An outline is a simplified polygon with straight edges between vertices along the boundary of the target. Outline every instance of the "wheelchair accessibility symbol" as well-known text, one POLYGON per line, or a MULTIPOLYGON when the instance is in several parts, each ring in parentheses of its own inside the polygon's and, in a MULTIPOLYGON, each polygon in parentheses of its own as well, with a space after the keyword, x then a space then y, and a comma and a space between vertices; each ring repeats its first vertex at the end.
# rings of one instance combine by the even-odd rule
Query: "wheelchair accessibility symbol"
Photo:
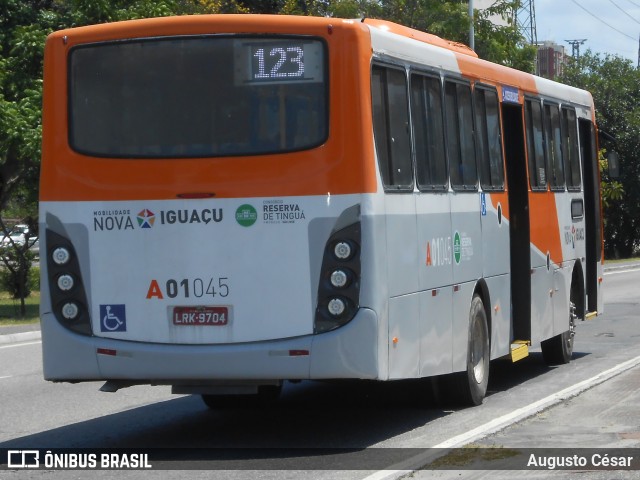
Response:
POLYGON ((101 324, 100 326, 101 332, 126 332, 126 312, 125 305, 114 304, 116 305, 100 305, 100 314, 101 324))

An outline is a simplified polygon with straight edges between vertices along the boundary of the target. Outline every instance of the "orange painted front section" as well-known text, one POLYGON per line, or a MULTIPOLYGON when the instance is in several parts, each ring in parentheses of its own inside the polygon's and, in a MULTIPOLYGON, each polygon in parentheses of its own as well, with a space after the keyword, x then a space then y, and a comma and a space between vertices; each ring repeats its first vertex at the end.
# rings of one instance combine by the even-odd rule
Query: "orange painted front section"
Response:
POLYGON ((57 32, 48 37, 45 53, 43 139, 40 196, 41 201, 99 201, 175 199, 178 195, 208 193, 220 198, 319 195, 375 192, 377 187, 375 171, 369 95, 369 76, 371 49, 368 28, 358 22, 320 18, 315 19, 278 16, 211 15, 207 16, 191 16, 124 22, 86 27, 57 32), (117 159, 89 157, 75 152, 69 148, 67 122, 67 60, 70 49, 81 44, 114 40, 163 36, 217 34, 221 33, 310 35, 324 38, 328 45, 329 93, 329 136, 325 144, 311 150, 275 155, 186 159, 117 159))

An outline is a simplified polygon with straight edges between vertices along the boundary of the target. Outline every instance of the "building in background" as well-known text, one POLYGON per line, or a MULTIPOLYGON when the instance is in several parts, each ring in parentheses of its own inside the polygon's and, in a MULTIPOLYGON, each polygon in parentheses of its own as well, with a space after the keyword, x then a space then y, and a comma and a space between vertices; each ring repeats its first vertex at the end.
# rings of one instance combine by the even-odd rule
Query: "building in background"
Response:
POLYGON ((536 67, 536 74, 545 78, 554 79, 563 73, 564 66, 569 58, 565 52, 565 47, 554 42, 550 41, 545 41, 538 44, 536 67))
MULTIPOLYGON (((538 48, 536 59, 536 74, 545 78, 554 79, 562 74, 565 65, 569 57, 565 51, 565 47, 554 42, 550 41, 546 41, 538 42, 536 33, 534 0, 526 0, 521 3, 518 10, 514 13, 512 21, 516 23, 524 38, 533 44, 538 48)), ((496 0, 474 0, 474 8, 478 10, 482 10, 487 8, 494 4, 496 0)), ((499 16, 495 16, 490 19, 495 25, 506 25, 509 21, 499 16)))

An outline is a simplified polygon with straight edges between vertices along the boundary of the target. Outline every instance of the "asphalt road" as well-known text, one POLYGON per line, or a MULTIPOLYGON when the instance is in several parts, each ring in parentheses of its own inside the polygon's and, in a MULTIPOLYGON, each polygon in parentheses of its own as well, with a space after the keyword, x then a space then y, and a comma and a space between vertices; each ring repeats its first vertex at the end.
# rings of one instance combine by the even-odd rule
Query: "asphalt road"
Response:
MULTIPOLYGON (((201 448, 249 448, 274 453, 256 462, 216 463, 215 468, 242 466, 258 470, 190 471, 189 478, 300 478, 301 470, 313 468, 303 475, 316 480, 327 478, 396 478, 419 466, 430 447, 496 446, 502 448, 570 447, 574 448, 640 447, 639 403, 640 367, 627 363, 635 359, 640 364, 639 292, 640 270, 622 268, 605 275, 605 314, 578 326, 572 363, 558 367, 546 367, 538 350, 519 363, 493 362, 488 396, 481 407, 462 409, 444 407, 430 396, 424 382, 398 382, 381 384, 365 382, 286 384, 281 401, 273 408, 251 411, 236 409, 210 412, 197 396, 172 396, 167 387, 134 387, 111 394, 98 392, 101 383, 55 384, 43 381, 39 342, 35 340, 19 343, 0 344, 0 448, 134 448, 164 448, 181 451, 178 465, 189 469, 189 452, 202 452, 201 448), (356 463, 340 455, 329 455, 334 448, 354 449, 356 463), (391 470, 381 470, 406 458, 409 452, 418 457, 391 470), (308 455, 291 455, 292 448, 326 449, 307 451, 308 455)), ((184 478, 184 471, 91 471, 91 478, 184 478)), ((87 471, 0 471, 0 477, 62 479, 87 477, 87 471)), ((482 478, 492 471, 491 464, 478 471, 431 471, 412 473, 416 478, 482 478)), ((586 478, 637 478, 637 472, 597 472, 586 478)), ((526 478, 548 478, 549 472, 526 472, 526 478)), ((488 478, 508 478, 495 471, 488 478)))

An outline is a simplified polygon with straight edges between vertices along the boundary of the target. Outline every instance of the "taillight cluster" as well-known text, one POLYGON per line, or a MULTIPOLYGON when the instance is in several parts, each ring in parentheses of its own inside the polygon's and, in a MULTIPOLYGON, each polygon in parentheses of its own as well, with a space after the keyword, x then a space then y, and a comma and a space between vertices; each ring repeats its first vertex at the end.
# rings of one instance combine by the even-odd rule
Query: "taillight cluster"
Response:
POLYGON ((83 284, 78 260, 76 252, 70 241, 64 237, 48 229, 46 233, 47 251, 48 281, 53 311, 58 321, 64 326, 75 332, 87 335, 92 334, 87 306, 86 295, 83 284))
POLYGON ((360 275, 361 270, 360 259, 360 243, 361 239, 360 222, 356 221, 333 232, 325 246, 318 292, 318 301, 315 318, 314 333, 321 333, 340 327, 353 319, 359 307, 360 275))

